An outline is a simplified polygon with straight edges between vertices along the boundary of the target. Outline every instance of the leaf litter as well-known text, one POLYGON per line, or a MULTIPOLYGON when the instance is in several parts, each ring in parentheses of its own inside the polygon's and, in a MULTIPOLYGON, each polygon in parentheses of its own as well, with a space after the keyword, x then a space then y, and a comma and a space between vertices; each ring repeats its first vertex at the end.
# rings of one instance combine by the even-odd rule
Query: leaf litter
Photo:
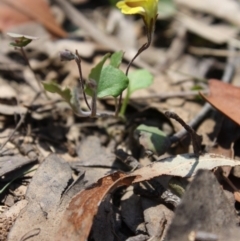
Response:
MULTIPOLYGON (((238 211, 239 200, 238 183, 239 176, 238 127, 220 123, 219 113, 208 108, 201 117, 204 102, 199 99, 198 91, 191 91, 199 87, 203 93, 210 92, 205 98, 228 117, 238 123, 237 108, 229 115, 232 95, 223 95, 229 88, 221 87, 222 92, 217 92, 218 86, 207 79, 232 79, 232 69, 239 70, 237 52, 231 53, 229 49, 237 47, 237 41, 233 41, 238 34, 238 30, 228 22, 237 23, 236 16, 227 11, 221 16, 216 7, 204 9, 202 4, 186 3, 182 1, 163 1, 154 37, 154 42, 148 51, 138 58, 130 71, 129 80, 133 77, 136 84, 131 91, 135 91, 128 102, 125 121, 111 117, 105 117, 94 119, 76 116, 71 108, 58 95, 49 93, 47 98, 40 94, 35 78, 45 82, 53 81, 58 85, 54 92, 58 92, 70 101, 69 93, 63 92, 78 85, 79 72, 75 63, 59 61, 59 52, 67 49, 73 53, 77 50, 80 55, 84 80, 88 80, 92 69, 106 53, 114 51, 125 51, 121 68, 125 70, 133 54, 145 41, 141 24, 133 18, 126 22, 132 32, 126 36, 132 39, 120 38, 113 30, 107 34, 107 22, 110 10, 109 1, 105 6, 87 1, 72 1, 75 5, 59 0, 55 0, 56 4, 71 24, 67 22, 61 27, 50 19, 49 12, 54 6, 47 5, 48 10, 41 14, 30 3, 21 13, 27 19, 38 19, 39 23, 30 28, 30 24, 18 26, 3 31, 39 37, 37 41, 33 40, 25 49, 34 73, 28 67, 20 52, 10 47, 9 37, 3 35, 0 53, 0 82, 4 89, 0 91, 1 159, 1 191, 0 240, 89 240, 177 240, 193 240, 204 235, 217 237, 222 240, 229 235, 229 240, 236 240, 239 231, 233 226, 238 222, 238 217, 234 216, 234 210, 238 211), (191 138, 178 122, 167 119, 164 115, 165 111, 171 111, 176 113, 204 136, 203 141, 199 147, 204 154, 195 153, 191 138), (151 135, 164 137, 169 148, 159 148, 159 141, 144 133, 150 131, 151 135), (66 32, 71 32, 74 24, 75 31, 66 39, 52 39, 50 35, 67 36, 66 32), (210 55, 223 50, 228 59, 210 55), (204 220, 198 205, 202 205, 207 214, 204 220), (187 228, 175 226, 182 221, 189 224, 187 228), (209 172, 196 172, 201 169, 213 170, 214 175, 209 172), (227 34, 223 35, 219 28, 225 29, 227 34), (223 228, 229 219, 228 230, 223 228), (183 183, 190 183, 187 189, 183 183), (150 71, 145 74, 143 68, 150 71), (195 45, 195 52, 190 49, 195 45), (140 84, 136 79, 143 79, 140 84), (215 17, 219 18, 215 25, 215 17), (153 148, 151 141, 157 146, 153 148), (220 212, 227 214, 222 217, 220 212), (213 124, 209 127, 210 119, 213 124), (188 217, 195 217, 193 221, 188 217), (202 12, 209 14, 203 16, 202 12)), ((115 104, 113 99, 106 97, 96 102, 100 111, 112 111, 115 104)), ((16 3, 5 5, 12 11, 9 15, 22 9, 16 3)), ((119 56, 110 60, 110 65, 117 70, 119 66, 119 56)), ((229 86, 233 94, 237 87, 217 81, 219 85, 229 86)), ((228 0, 223 3, 231 9, 233 2, 228 0)), ((107 95, 100 89, 100 97, 107 95)), ((108 87, 112 79, 103 84, 108 87)), ((83 104, 81 108, 85 111, 88 107, 83 104)), ((211 4, 216 6, 216 2, 212 0, 211 4)), ((2 1, 10 4, 14 1, 2 1)), ((116 96, 116 90, 110 94, 116 96)), ((78 96, 83 101, 83 95, 78 96)))

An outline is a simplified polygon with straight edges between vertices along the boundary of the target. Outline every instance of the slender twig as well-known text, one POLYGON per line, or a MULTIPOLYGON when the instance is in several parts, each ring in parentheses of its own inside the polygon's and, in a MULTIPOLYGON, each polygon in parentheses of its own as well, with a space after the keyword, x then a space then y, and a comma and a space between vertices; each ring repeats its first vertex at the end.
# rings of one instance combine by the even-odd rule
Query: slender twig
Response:
POLYGON ((75 51, 77 59, 76 57, 75 60, 75 61, 78 67, 79 73, 79 84, 82 90, 83 95, 84 99, 84 100, 86 104, 90 111, 91 109, 91 108, 87 100, 86 94, 84 90, 85 84, 82 74, 81 62, 81 58, 77 50, 75 51))
POLYGON ((215 49, 209 48, 189 46, 188 51, 192 54, 200 56, 205 56, 203 55, 218 57, 228 57, 230 54, 233 57, 240 57, 240 55, 239 51, 233 53, 228 50, 224 49, 215 49))
POLYGON ((92 101, 91 116, 92 117, 96 117, 97 112, 97 108, 96 104, 97 100, 97 93, 95 88, 93 91, 92 101))
POLYGON ((1 145, 0 150, 1 151, 8 142, 13 136, 16 132, 21 126, 24 122, 25 121, 26 113, 22 113, 19 121, 17 124, 17 125, 10 135, 8 137, 5 142, 1 145))
POLYGON ((186 124, 177 114, 173 112, 168 111, 164 113, 168 118, 172 118, 179 122, 185 129, 189 134, 190 134, 193 146, 194 152, 194 154, 199 155, 202 153, 201 146, 202 140, 202 136, 199 136, 192 127, 186 124))

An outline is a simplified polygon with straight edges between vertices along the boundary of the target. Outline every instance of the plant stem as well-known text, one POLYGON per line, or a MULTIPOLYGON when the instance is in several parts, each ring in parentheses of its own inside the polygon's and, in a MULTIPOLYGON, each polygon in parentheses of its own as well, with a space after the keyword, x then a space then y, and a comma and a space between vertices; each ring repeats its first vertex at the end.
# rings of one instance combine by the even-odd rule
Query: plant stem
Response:
POLYGON ((41 91, 42 92, 43 92, 46 98, 49 99, 49 98, 46 93, 41 84, 41 82, 38 78, 31 66, 25 51, 23 47, 20 47, 20 51, 25 61, 26 61, 27 65, 35 77, 36 80, 41 91))
MULTIPOLYGON (((120 116, 124 116, 124 114, 126 110, 130 97, 130 90, 129 86, 128 86, 126 95, 123 101, 123 103, 121 107, 120 114, 119 112, 120 116)), ((120 98, 122 96, 121 94, 120 98)))
POLYGON ((77 50, 76 49, 76 54, 77 58, 75 58, 75 61, 77 64, 79 72, 79 77, 80 87, 82 88, 82 92, 83 94, 84 100, 86 104, 90 111, 91 109, 91 108, 87 100, 86 94, 84 90, 85 84, 82 76, 81 61, 80 55, 79 55, 77 50))
MULTIPOLYGON (((135 59, 144 51, 150 46, 152 39, 152 31, 147 31, 147 42, 144 44, 142 46, 138 51, 131 61, 129 63, 127 67, 126 71, 125 73, 127 77, 128 75, 128 73, 131 66, 135 59)), ((122 92, 119 98, 118 107, 116 110, 116 115, 117 117, 120 109, 120 115, 124 115, 126 109, 130 96, 130 82, 127 89, 127 95, 125 99, 124 98, 124 103, 121 108, 121 111, 120 108, 122 100, 122 92)))

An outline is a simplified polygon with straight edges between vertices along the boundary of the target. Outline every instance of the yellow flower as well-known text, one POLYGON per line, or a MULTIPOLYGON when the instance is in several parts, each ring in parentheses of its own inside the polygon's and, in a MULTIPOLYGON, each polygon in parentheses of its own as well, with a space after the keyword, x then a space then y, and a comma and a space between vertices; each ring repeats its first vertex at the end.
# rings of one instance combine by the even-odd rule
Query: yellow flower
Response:
POLYGON ((143 18, 146 25, 148 29, 149 30, 153 31, 157 15, 158 9, 158 0, 126 0, 118 2, 116 6, 120 9, 123 14, 138 14, 142 15, 143 18))

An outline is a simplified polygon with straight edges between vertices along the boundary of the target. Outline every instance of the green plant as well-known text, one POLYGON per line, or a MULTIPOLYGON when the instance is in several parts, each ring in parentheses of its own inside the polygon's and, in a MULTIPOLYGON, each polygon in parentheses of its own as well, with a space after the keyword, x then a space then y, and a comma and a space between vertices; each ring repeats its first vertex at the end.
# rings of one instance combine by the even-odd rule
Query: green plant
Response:
MULTIPOLYGON (((67 50, 61 51, 60 56, 62 61, 75 61, 79 71, 79 85, 73 88, 74 89, 66 88, 62 89, 61 86, 54 82, 44 82, 43 85, 45 90, 52 93, 56 93, 62 97, 71 107, 78 116, 85 117, 94 117, 114 115, 110 113, 99 113, 97 109, 97 99, 109 96, 114 97, 116 105, 115 110, 115 116, 119 115, 124 116, 131 94, 139 89, 148 87, 153 82, 153 77, 147 70, 141 69, 134 72, 128 73, 133 61, 145 50, 150 46, 157 16, 158 0, 145 0, 141 1, 131 0, 127 0, 123 1, 119 1, 116 6, 125 14, 140 14, 142 17, 146 27, 147 33, 147 41, 137 52, 128 65, 125 73, 119 68, 122 62, 124 53, 120 51, 103 56, 99 63, 92 68, 86 81, 82 78, 81 59, 77 51, 73 53, 67 50), (88 110, 83 110, 81 106, 79 95, 80 91, 82 92, 88 110), (127 89, 126 97, 121 108, 122 98, 122 94, 125 89, 127 89), (91 104, 88 103, 87 94, 91 99, 91 104)), ((34 37, 15 34, 11 34, 10 36, 15 38, 15 42, 10 44, 20 49, 30 68, 32 70, 23 48, 32 41, 34 37)))
MULTIPOLYGON (((19 49, 26 63, 30 70, 33 74, 34 75, 37 82, 40 90, 44 93, 45 97, 48 98, 47 94, 46 93, 43 89, 41 82, 41 81, 35 73, 31 66, 25 51, 24 48, 25 47, 29 44, 34 40, 36 40, 39 38, 32 36, 24 35, 13 33, 8 33, 8 35, 14 39, 14 42, 9 43, 17 49, 19 49)), ((31 87, 33 88, 32 85, 31 87)))

